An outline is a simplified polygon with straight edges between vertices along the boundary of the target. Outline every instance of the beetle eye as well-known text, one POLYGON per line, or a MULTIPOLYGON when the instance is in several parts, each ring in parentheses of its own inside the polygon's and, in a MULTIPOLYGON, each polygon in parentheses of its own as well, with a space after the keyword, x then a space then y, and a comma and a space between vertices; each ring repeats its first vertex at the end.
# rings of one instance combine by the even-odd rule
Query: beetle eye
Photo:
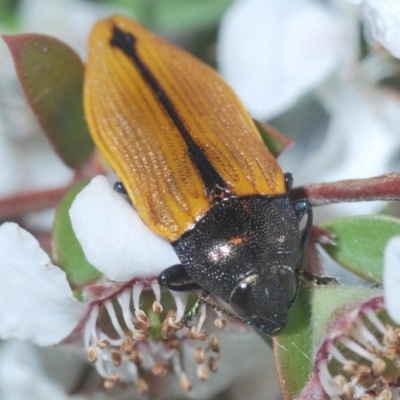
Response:
POLYGON ((285 293, 287 298, 288 306, 290 306, 292 302, 293 301, 297 291, 297 280, 292 270, 288 268, 284 267, 280 267, 278 271, 278 278, 285 293))
POLYGON ((230 298, 230 303, 233 309, 242 317, 246 319, 251 318, 254 314, 254 300, 252 291, 251 284, 242 281, 234 290, 230 298))

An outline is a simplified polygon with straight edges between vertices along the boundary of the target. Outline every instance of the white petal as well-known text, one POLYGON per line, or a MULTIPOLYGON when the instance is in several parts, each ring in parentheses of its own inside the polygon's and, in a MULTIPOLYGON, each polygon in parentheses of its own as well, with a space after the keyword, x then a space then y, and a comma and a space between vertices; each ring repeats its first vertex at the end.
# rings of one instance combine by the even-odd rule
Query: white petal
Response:
POLYGON ((71 221, 76 235, 89 262, 111 280, 122 282, 128 281, 136 277, 143 277, 158 276, 161 271, 170 266, 180 263, 170 243, 155 234, 144 224, 135 210, 118 194, 113 190, 105 177, 99 176, 92 180, 76 198, 70 210, 71 221))
POLYGON ((121 8, 114 5, 86 2, 79 0, 52 0, 51 2, 44 0, 32 0, 28 1, 23 1, 19 8, 19 21, 25 32, 35 32, 47 34, 61 39, 81 54, 83 54, 86 40, 94 24, 101 18, 105 18, 116 12, 122 12, 121 8), (73 31, 69 28, 74 25, 73 31))
POLYGON ((367 0, 365 7, 365 12, 372 25, 374 37, 396 57, 400 58, 400 2, 397 0, 367 0))
POLYGON ((385 248, 384 255, 383 283, 386 308, 389 315, 396 323, 400 323, 400 236, 395 236, 389 240, 385 248))
POLYGON ((326 7, 313 1, 305 0, 282 0, 278 1, 249 0, 235 2, 223 19, 220 31, 218 53, 219 66, 222 74, 237 92, 239 96, 254 117, 262 119, 271 117, 283 111, 290 106, 301 96, 312 89, 326 78, 340 62, 344 49, 343 23, 326 7))
MULTIPOLYGON (((331 118, 327 136, 323 144, 301 163, 295 173, 296 185, 325 182, 332 182, 338 180, 364 178, 380 175, 400 168, 400 164, 397 155, 400 150, 400 96, 386 90, 366 85, 353 84, 343 88, 337 93, 333 100, 330 108, 331 118)), ((370 214, 378 211, 386 204, 382 202, 362 202, 360 203, 347 203, 331 205, 316 210, 316 217, 322 218, 318 222, 336 217, 360 214, 370 214)))
POLYGON ((47 254, 42 250, 34 237, 14 223, 4 223, 0 228, 0 337, 5 338, 16 338, 29 341, 42 346, 54 345, 66 338, 74 329, 84 316, 86 311, 86 306, 75 299, 69 286, 64 272, 52 264, 47 254))
MULTIPOLYGON (((196 377, 196 372, 199 365, 195 361, 193 356, 198 343, 191 341, 183 341, 182 345, 184 369, 192 381, 193 385, 193 389, 186 397, 193 399, 206 399, 213 398, 215 395, 232 386, 238 379, 256 368, 262 368, 265 372, 265 381, 268 381, 268 376, 276 379, 274 364, 270 349, 254 331, 248 330, 244 330, 237 333, 230 332, 224 336, 220 336, 221 355, 218 362, 219 366, 217 373, 209 373, 209 378, 206 384, 196 377)), ((277 385, 272 383, 271 397, 265 395, 258 398, 274 398, 272 394, 277 385)), ((251 398, 251 393, 243 398, 251 398)), ((210 356, 216 356, 210 352, 210 356)))
MULTIPOLYGON (((400 147, 400 115, 398 111, 400 106, 400 97, 392 94, 387 91, 368 87, 360 88, 355 85, 345 89, 336 97, 327 139, 322 148, 317 152, 318 164, 318 174, 324 173, 323 180, 330 181, 352 178, 364 178, 385 173, 391 170, 390 161, 394 159, 400 147), (368 163, 367 160, 374 160, 368 163)), ((314 175, 309 178, 314 181, 322 179, 314 175)))
MULTIPOLYGON (((78 399, 67 394, 71 387, 74 387, 79 379, 85 367, 84 361, 76 356, 72 356, 59 350, 46 348, 46 349, 39 348, 31 344, 18 341, 5 341, 0 348, 0 398, 4 400, 37 400, 58 399, 56 400, 78 399)), ((85 398, 79 397, 80 400, 85 398)))

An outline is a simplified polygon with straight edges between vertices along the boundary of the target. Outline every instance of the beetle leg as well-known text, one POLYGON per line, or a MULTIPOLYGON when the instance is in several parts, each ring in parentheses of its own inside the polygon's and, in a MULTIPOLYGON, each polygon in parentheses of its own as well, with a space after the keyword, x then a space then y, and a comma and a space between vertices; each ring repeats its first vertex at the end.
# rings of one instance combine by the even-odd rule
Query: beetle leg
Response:
MULTIPOLYGON (((323 272, 322 267, 321 269, 319 254, 316 245, 319 241, 319 238, 323 235, 319 232, 320 228, 315 229, 313 226, 312 236, 310 240, 310 244, 307 250, 307 263, 301 263, 307 265, 307 269, 300 268, 299 273, 303 279, 316 285, 334 285, 338 283, 336 279, 332 277, 326 276, 320 276, 323 272)), ((331 240, 333 239, 327 235, 329 234, 324 232, 325 236, 324 239, 325 241, 327 236, 331 240)), ((303 259, 304 257, 304 251, 303 253, 303 259)))
POLYGON ((208 296, 208 292, 207 291, 203 291, 200 297, 199 294, 196 299, 187 310, 184 315, 182 319, 182 320, 186 326, 188 321, 189 321, 198 314, 201 306, 204 302, 204 298, 205 300, 208 296))
POLYGON ((304 269, 301 273, 304 278, 309 281, 317 285, 321 285, 338 284, 338 282, 335 278, 331 277, 321 276, 316 275, 304 269))
POLYGON ((239 321, 248 325, 252 325, 250 321, 240 317, 228 311, 222 307, 218 305, 212 301, 208 299, 208 292, 203 291, 203 293, 202 294, 197 296, 197 299, 203 303, 207 304, 208 305, 214 309, 223 313, 239 321))
POLYGON ((170 267, 161 272, 158 278, 158 283, 163 286, 171 290, 181 292, 202 289, 187 273, 185 268, 182 264, 178 264, 170 267))
POLYGON ((311 233, 313 221, 313 215, 312 208, 310 204, 307 200, 300 200, 293 203, 293 205, 299 219, 299 220, 305 216, 306 214, 307 216, 307 220, 301 239, 301 248, 304 249, 307 243, 311 233))
POLYGON ((119 182, 115 182, 114 187, 113 186, 114 191, 118 193, 123 195, 127 195, 128 194, 123 183, 118 181, 119 182))
POLYGON ((284 174, 286 190, 288 192, 292 189, 293 183, 293 177, 291 173, 286 173, 284 174))
POLYGON ((132 204, 132 202, 125 187, 122 182, 116 181, 113 188, 115 192, 123 196, 128 203, 132 204))
POLYGON ((209 291, 203 291, 201 295, 197 295, 195 302, 191 305, 185 313, 184 317, 182 319, 185 324, 191 319, 197 315, 200 309, 201 304, 206 304, 214 309, 223 313, 239 321, 248 325, 251 325, 251 322, 240 317, 226 310, 209 299, 209 291))

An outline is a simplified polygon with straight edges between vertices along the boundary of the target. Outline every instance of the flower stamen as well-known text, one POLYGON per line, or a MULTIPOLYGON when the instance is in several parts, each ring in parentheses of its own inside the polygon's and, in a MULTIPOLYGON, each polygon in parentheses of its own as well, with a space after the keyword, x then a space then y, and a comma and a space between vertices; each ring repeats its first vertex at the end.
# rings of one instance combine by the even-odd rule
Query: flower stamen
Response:
POLYGON ((209 373, 207 368, 203 365, 199 365, 197 369, 197 377, 202 380, 205 381, 209 379, 209 373))
POLYGON ((93 338, 95 342, 97 342, 96 325, 97 320, 99 312, 99 308, 100 309, 98 305, 94 305, 91 311, 90 312, 89 318, 85 326, 84 339, 84 344, 86 349, 89 349, 91 340, 93 338))
POLYGON ((199 312, 199 318, 197 327, 197 331, 201 332, 200 331, 203 325, 206 318, 206 306, 203 302, 203 304, 201 304, 199 312))
POLYGON ((153 375, 160 378, 166 376, 167 372, 167 370, 166 368, 160 360, 153 365, 152 370, 153 375))
POLYGON ((218 359, 210 356, 208 364, 210 370, 214 373, 218 371, 218 359))
POLYGON ((379 319, 377 315, 372 308, 368 308, 368 309, 363 310, 364 315, 368 318, 371 323, 383 334, 385 334, 386 333, 386 329, 382 322, 379 319))
POLYGON ((221 329, 225 328, 227 325, 227 321, 223 319, 222 319, 219 317, 217 317, 214 322, 215 326, 221 329))
POLYGON ((163 308, 160 301, 161 301, 161 291, 158 282, 155 281, 151 283, 151 287, 155 295, 156 299, 154 302, 152 307, 153 311, 156 315, 160 314, 163 310, 163 308))
POLYGON ((189 333, 191 338, 195 340, 205 341, 207 338, 207 334, 203 332, 199 332, 197 328, 198 327, 191 327, 189 333))
POLYGON ((384 350, 384 346, 381 345, 373 334, 364 324, 361 319, 358 319, 354 322, 358 330, 351 331, 351 335, 354 332, 357 337, 353 336, 356 340, 357 340, 363 345, 368 348, 371 352, 375 350, 379 350, 381 352, 385 351, 384 350))
POLYGON ((218 337, 214 334, 213 333, 210 337, 209 342, 210 347, 213 352, 218 353, 220 352, 220 345, 218 337))
POLYGON ((171 291, 171 293, 173 297, 176 304, 175 322, 176 321, 181 321, 184 315, 187 302, 187 300, 188 294, 184 292, 177 292, 171 291))
POLYGON ((147 382, 143 379, 139 379, 138 383, 137 384, 137 389, 139 394, 143 396, 147 395, 149 391, 149 386, 147 382))
POLYGON ((182 372, 179 379, 181 388, 186 392, 190 392, 192 389, 192 384, 190 380, 185 373, 182 372))
POLYGON ((122 359, 121 355, 117 350, 113 349, 110 352, 111 357, 113 364, 115 367, 119 367, 121 364, 122 359))
POLYGON ((96 342, 96 346, 101 349, 108 349, 111 345, 110 341, 105 339, 101 340, 99 340, 96 342))
POLYGON ((344 365, 346 364, 348 360, 347 360, 337 347, 332 343, 331 342, 328 346, 328 350, 333 357, 339 362, 344 365))
POLYGON ((124 332, 119 322, 113 306, 110 300, 106 300, 104 304, 107 310, 112 324, 114 329, 122 340, 125 336, 124 332))
POLYGON ((92 363, 93 363, 97 361, 97 353, 94 347, 90 347, 87 353, 88 355, 88 361, 92 363))
POLYGON ((199 364, 202 364, 205 360, 205 350, 207 350, 203 347, 197 347, 195 353, 194 357, 195 361, 199 364))
POLYGON ((364 348, 360 345, 354 341, 347 337, 342 337, 340 338, 339 338, 338 342, 342 344, 349 349, 367 360, 373 362, 375 357, 374 357, 364 348))
POLYGON ((119 303, 121 307, 123 319, 127 327, 131 332, 136 333, 137 331, 132 321, 132 315, 129 308, 131 291, 127 290, 124 290, 117 298, 119 303))
MULTIPOLYGON (((180 341, 190 339, 205 341, 209 338, 207 333, 201 331, 206 319, 206 304, 201 305, 195 326, 188 329, 182 321, 188 297, 188 293, 170 292, 176 306, 175 310, 171 309, 162 314, 160 285, 154 280, 145 279, 127 284, 103 282, 92 285, 87 292, 87 296, 92 298, 93 304, 87 319, 84 333, 86 350, 90 361, 94 364, 98 372, 104 379, 104 386, 110 390, 120 381, 125 380, 128 375, 140 393, 145 394, 149 391, 148 382, 140 378, 140 371, 146 371, 158 378, 163 378, 171 367, 178 378, 183 391, 192 390, 192 383, 181 364, 182 350, 180 341), (153 289, 155 298, 152 304, 149 290, 153 289)), ((197 375, 202 380, 207 380, 210 373, 218 370, 220 346, 218 338, 214 333, 206 345, 197 349, 194 356, 198 364, 197 375)), ((222 314, 214 309, 221 328, 226 326, 226 321, 222 319, 222 314)))
POLYGON ((133 340, 128 336, 126 336, 121 345, 120 349, 123 355, 127 356, 125 357, 130 357, 132 354, 134 346, 133 340))
POLYGON ((140 296, 144 286, 140 284, 134 284, 133 287, 132 291, 133 295, 132 296, 133 302, 133 306, 135 311, 140 309, 140 296))
POLYGON ((110 390, 115 387, 115 386, 120 380, 120 375, 116 373, 112 373, 109 378, 105 379, 104 383, 104 387, 109 390, 110 390))
POLYGON ((385 326, 378 316, 378 312, 385 318, 382 296, 367 301, 360 306, 341 316, 331 328, 330 333, 321 346, 316 355, 318 376, 322 387, 329 397, 334 400, 345 399, 357 399, 361 400, 376 399, 399 399, 397 388, 400 375, 399 359, 400 349, 398 338, 399 328, 394 328, 389 324, 385 326))
POLYGON ((135 316, 138 322, 137 323, 139 329, 147 331, 150 329, 150 324, 149 319, 145 312, 142 310, 136 310, 135 312, 135 316))

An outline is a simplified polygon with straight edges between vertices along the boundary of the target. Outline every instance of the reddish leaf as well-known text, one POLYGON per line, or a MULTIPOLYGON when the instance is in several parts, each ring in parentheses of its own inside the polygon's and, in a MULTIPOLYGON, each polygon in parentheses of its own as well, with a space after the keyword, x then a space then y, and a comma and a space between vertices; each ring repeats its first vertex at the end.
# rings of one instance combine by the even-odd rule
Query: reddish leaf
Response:
POLYGON ((288 138, 283 135, 277 130, 271 126, 265 123, 255 120, 254 121, 265 144, 273 155, 276 157, 284 151, 288 147, 294 143, 292 139, 288 138))
POLYGON ((11 52, 20 82, 26 97, 32 109, 57 152, 66 164, 73 168, 77 168, 88 158, 94 147, 84 119, 82 98, 83 76, 84 69, 83 64, 79 57, 70 47, 58 40, 49 36, 33 34, 26 34, 13 36, 3 36, 11 52))

